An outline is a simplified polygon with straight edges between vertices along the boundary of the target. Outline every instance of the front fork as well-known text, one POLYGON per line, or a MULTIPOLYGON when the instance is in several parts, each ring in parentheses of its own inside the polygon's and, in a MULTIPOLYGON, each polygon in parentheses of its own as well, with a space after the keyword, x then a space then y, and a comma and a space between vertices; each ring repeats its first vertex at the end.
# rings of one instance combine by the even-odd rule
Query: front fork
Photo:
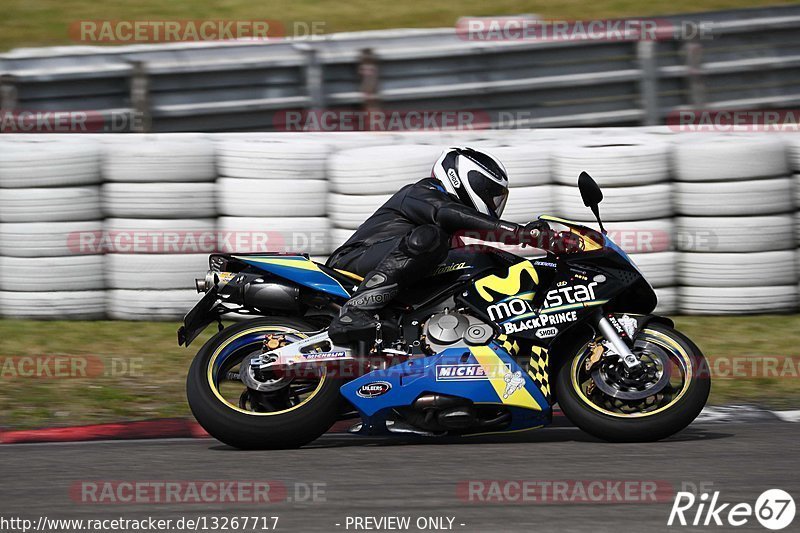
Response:
POLYGON ((631 369, 639 367, 641 363, 639 359, 633 352, 628 343, 623 339, 609 319, 602 313, 597 313, 596 326, 600 333, 611 345, 614 350, 619 356, 626 368, 631 369))

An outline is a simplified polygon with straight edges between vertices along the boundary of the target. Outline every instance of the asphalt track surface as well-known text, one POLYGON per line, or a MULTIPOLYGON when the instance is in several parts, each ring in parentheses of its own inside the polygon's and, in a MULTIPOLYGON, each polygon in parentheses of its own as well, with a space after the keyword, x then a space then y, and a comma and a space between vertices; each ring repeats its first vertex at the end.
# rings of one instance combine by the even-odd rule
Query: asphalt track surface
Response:
MULTIPOLYGON (((411 516, 411 531, 419 531, 414 523, 418 517, 454 516, 453 531, 549 531, 568 532, 731 531, 731 527, 666 527, 671 502, 607 504, 571 503, 483 503, 466 501, 456 494, 460 480, 656 480, 669 482, 676 491, 686 482, 720 491, 722 501, 755 503, 757 496, 768 488, 782 488, 798 499, 800 488, 798 469, 798 424, 779 422, 749 422, 733 424, 696 424, 665 442, 646 444, 613 444, 600 442, 571 427, 541 429, 516 437, 485 437, 453 441, 402 441, 329 434, 301 450, 271 451, 237 451, 210 439, 12 445, 0 446, 0 508, 2 516, 65 518, 175 518, 200 515, 233 516, 250 515, 279 516, 277 531, 356 531, 346 527, 347 516, 411 516), (70 497, 70 487, 82 480, 278 480, 288 485, 290 498, 294 483, 325 483, 324 500, 310 503, 285 502, 268 504, 82 504, 70 497)), ((753 519, 740 530, 766 531, 753 519)), ((799 516, 786 531, 798 531, 799 516)))

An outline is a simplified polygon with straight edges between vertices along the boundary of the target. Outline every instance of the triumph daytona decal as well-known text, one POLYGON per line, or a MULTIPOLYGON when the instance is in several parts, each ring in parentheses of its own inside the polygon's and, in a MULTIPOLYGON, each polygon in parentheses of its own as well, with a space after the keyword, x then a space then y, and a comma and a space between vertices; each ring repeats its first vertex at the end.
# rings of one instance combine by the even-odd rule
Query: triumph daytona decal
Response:
POLYGON ((386 394, 391 390, 392 386, 390 383, 383 381, 377 381, 364 384, 357 389, 356 394, 362 398, 374 398, 386 394))
POLYGON ((529 330, 542 328, 557 324, 568 323, 573 322, 577 320, 577 311, 564 312, 540 315, 540 316, 516 322, 507 322, 503 324, 505 334, 511 334, 529 330))
POLYGON ((447 364, 436 366, 436 381, 459 381, 486 380, 491 378, 502 377, 510 372, 510 366, 506 365, 498 365, 486 367, 480 364, 447 364))
POLYGON ((441 265, 436 268, 429 276, 435 276, 456 271, 461 270, 470 269, 474 267, 467 265, 463 263, 457 263, 446 265, 441 265))

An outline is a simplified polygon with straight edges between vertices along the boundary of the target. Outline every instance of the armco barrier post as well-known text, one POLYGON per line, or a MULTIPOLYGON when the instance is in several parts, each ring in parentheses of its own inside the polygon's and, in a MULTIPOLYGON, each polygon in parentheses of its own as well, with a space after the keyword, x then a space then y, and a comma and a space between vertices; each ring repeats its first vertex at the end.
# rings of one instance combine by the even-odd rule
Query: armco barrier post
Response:
POLYGON ((141 119, 133 121, 132 132, 137 133, 146 133, 151 131, 152 123, 152 115, 150 101, 150 82, 145 63, 140 61, 133 61, 131 65, 130 90, 130 98, 134 116, 137 116, 141 119))
POLYGON ((305 55, 305 81, 306 93, 309 99, 309 107, 313 110, 320 110, 325 107, 323 66, 319 58, 319 52, 317 48, 306 43, 300 44, 294 46, 305 55))
POLYGON ((703 77, 703 71, 702 46, 699 40, 693 39, 686 43, 685 48, 687 71, 687 77, 689 92, 690 104, 696 109, 700 109, 704 108, 706 101, 705 83, 703 77))
POLYGON ((655 125, 660 123, 660 116, 658 100, 658 69, 656 61, 655 52, 656 43, 649 40, 639 40, 636 45, 637 58, 641 74, 640 89, 641 104, 643 108, 644 114, 643 119, 644 125, 655 125))
POLYGON ((379 71, 377 59, 371 48, 362 49, 358 70, 359 75, 361 80, 360 87, 363 97, 363 107, 368 112, 379 110, 378 86, 379 80, 379 71))

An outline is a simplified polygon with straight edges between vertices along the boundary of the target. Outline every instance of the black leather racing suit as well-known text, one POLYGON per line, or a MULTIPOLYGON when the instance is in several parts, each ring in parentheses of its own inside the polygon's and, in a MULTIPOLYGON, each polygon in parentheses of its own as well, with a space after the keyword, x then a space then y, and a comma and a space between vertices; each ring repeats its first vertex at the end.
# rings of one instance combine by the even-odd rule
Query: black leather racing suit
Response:
POLYGON ((428 178, 402 188, 358 228, 354 235, 330 256, 327 266, 349 271, 365 277, 357 291, 344 307, 367 311, 373 311, 381 308, 405 286, 421 278, 447 256, 452 236, 458 232, 468 230, 496 235, 501 238, 511 235, 519 242, 524 227, 517 224, 498 220, 466 206, 448 194, 436 179, 428 178))

